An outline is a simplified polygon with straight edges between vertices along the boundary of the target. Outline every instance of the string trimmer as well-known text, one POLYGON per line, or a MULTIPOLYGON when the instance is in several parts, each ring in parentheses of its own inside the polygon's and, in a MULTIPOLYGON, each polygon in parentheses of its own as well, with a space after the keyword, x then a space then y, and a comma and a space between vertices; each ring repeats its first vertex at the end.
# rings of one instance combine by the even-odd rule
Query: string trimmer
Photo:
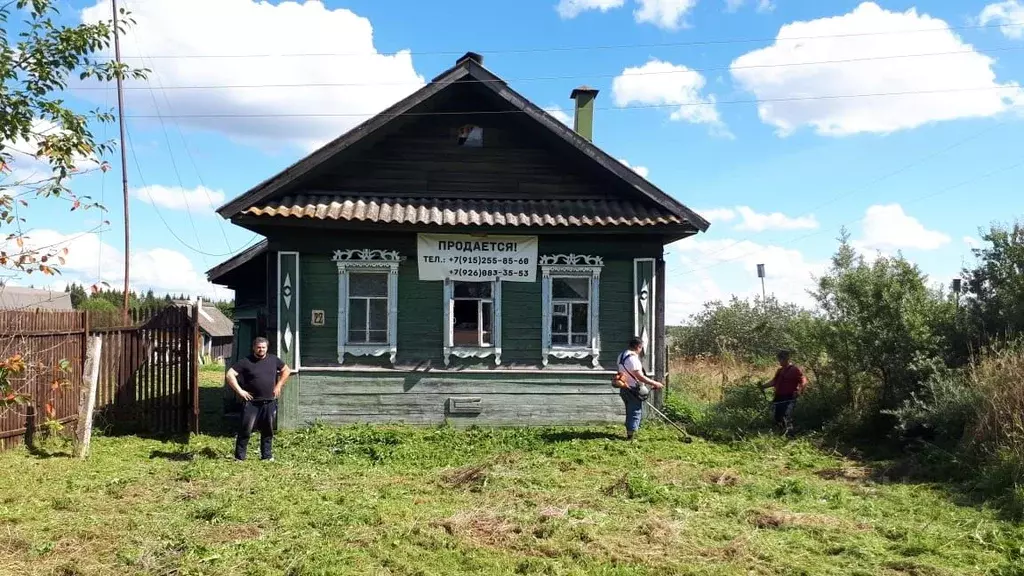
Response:
MULTIPOLYGON (((693 439, 683 428, 671 420, 650 402, 647 395, 640 395, 639 392, 630 387, 631 388, 627 388, 630 392, 644 403, 666 423, 673 427, 682 434, 682 441, 685 443, 692 443, 693 439)), ((646 389, 646 386, 640 385, 646 389)))

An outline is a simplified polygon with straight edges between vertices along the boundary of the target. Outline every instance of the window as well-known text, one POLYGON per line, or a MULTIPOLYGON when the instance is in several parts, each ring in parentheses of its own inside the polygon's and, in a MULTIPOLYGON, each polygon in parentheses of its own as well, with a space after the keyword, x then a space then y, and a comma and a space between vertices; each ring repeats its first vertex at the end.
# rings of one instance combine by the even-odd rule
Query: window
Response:
POLYGON ((343 364, 346 354, 360 356, 381 356, 388 354, 393 364, 397 353, 397 283, 399 266, 401 259, 396 251, 364 250, 336 250, 333 260, 338 264, 338 363, 343 364))
POLYGON ((353 272, 348 275, 348 344, 379 344, 388 342, 388 274, 373 272, 353 272))
POLYGON ((453 309, 452 320, 453 342, 454 346, 488 346, 493 345, 494 304, 492 297, 492 284, 488 282, 453 282, 453 309))
POLYGON ((587 346, 589 342, 590 279, 582 277, 552 277, 552 301, 551 328, 552 346, 587 346))
POLYGON ((551 357, 562 359, 583 359, 591 356, 593 366, 598 367, 600 348, 600 338, 598 322, 599 313, 599 279, 603 262, 602 257, 570 254, 571 255, 541 255, 543 309, 542 338, 542 362, 546 367, 551 357))
POLYGON ((445 311, 445 324, 444 361, 446 366, 450 364, 451 355, 461 358, 475 358, 494 357, 496 364, 500 364, 501 348, 501 320, 500 316, 501 285, 500 281, 478 282, 469 282, 446 280, 444 285, 445 311))

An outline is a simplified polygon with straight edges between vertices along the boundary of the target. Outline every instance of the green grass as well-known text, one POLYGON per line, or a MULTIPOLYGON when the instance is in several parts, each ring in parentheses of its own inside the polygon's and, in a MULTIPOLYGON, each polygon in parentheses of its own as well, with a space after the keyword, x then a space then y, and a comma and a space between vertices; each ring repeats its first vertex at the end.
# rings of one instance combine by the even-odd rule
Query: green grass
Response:
POLYGON ((881 482, 857 464, 824 454, 808 442, 756 437, 733 443, 680 443, 672 430, 647 421, 637 442, 618 441, 618 427, 579 429, 470 429, 383 427, 314 428, 279 434, 275 447, 276 463, 230 461, 230 436, 197 436, 186 445, 129 437, 95 439, 91 458, 84 462, 15 450, 0 456, 0 573, 15 575, 174 574, 261 575, 337 574, 398 575, 525 574, 671 575, 684 574, 824 574, 861 575, 1024 574, 1024 528, 1002 521, 994 511, 956 505, 941 486, 881 482))

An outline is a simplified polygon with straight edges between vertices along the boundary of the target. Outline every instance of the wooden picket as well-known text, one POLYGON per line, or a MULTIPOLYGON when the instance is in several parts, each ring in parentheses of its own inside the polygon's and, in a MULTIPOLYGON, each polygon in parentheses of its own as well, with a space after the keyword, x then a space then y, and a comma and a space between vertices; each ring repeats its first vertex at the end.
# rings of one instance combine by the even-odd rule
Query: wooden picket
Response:
POLYGON ((76 421, 86 344, 89 334, 103 339, 96 398, 96 429, 115 433, 182 434, 198 430, 198 326, 183 307, 169 306, 159 309, 132 311, 127 319, 121 314, 100 314, 72 311, 52 311, 0 310, 0 361, 19 354, 28 363, 25 371, 11 380, 13 387, 31 398, 30 404, 0 411, 0 450, 18 444, 28 438, 48 420, 68 424, 76 421))

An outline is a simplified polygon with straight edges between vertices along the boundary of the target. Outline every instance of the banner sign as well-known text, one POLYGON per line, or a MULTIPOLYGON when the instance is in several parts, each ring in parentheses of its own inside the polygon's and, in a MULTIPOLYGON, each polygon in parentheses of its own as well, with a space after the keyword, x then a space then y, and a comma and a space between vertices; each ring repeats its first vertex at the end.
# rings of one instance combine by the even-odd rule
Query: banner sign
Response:
POLYGON ((490 281, 535 282, 538 263, 538 238, 534 236, 483 236, 461 235, 419 234, 417 240, 418 271, 420 280, 433 281, 449 279, 460 281, 490 281))

